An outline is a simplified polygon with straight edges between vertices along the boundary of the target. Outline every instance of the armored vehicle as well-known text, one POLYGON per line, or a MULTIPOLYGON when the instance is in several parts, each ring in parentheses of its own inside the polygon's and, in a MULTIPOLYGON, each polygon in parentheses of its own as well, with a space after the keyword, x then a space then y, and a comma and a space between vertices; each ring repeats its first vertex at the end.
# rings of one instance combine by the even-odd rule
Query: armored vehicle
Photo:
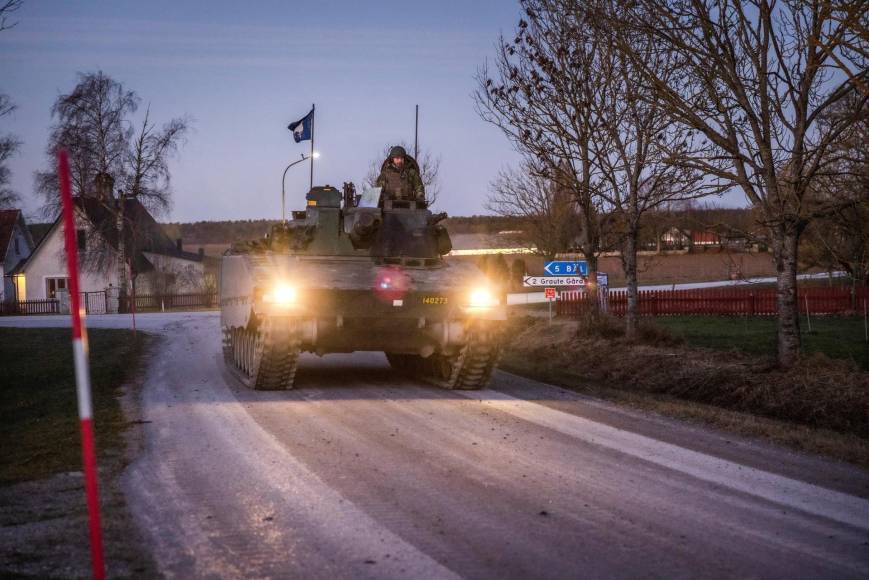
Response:
POLYGON ((293 388, 299 354, 306 351, 320 354, 359 351, 382 351, 396 371, 420 377, 450 389, 480 389, 488 382, 499 352, 499 338, 506 315, 505 294, 471 263, 443 260, 452 247, 447 230, 439 223, 447 214, 432 214, 423 202, 385 199, 364 207, 351 184, 345 184, 343 192, 331 186, 315 187, 307 193, 305 211, 293 211, 293 219, 275 225, 263 240, 234 245, 221 259, 220 296, 224 357, 239 377, 252 388, 268 390, 293 388))

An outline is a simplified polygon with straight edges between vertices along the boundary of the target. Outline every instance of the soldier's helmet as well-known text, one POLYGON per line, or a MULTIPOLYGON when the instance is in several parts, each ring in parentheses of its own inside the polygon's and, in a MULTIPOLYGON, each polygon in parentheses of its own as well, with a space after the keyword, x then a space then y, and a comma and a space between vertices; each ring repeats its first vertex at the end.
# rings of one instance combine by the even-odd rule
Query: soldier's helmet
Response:
POLYGON ((389 159, 399 157, 404 158, 407 154, 405 149, 401 146, 393 146, 390 150, 389 155, 389 159))

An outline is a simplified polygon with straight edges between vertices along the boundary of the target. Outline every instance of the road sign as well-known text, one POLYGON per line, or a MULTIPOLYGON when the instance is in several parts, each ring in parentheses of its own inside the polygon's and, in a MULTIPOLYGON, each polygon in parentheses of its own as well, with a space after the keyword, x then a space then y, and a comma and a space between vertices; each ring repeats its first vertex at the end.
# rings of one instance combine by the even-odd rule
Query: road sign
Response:
POLYGON ((546 300, 555 300, 556 298, 556 288, 552 287, 546 287, 544 291, 545 295, 546 300))
POLYGON ((563 276, 559 277, 547 276, 525 276, 523 279, 523 286, 528 287, 572 286, 585 286, 585 279, 578 276, 563 276))
POLYGON ((599 286, 608 286, 608 274, 606 273, 601 272, 597 272, 597 282, 599 286))
POLYGON ((545 263, 544 271, 546 276, 588 276, 588 265, 586 261, 550 261, 545 263))

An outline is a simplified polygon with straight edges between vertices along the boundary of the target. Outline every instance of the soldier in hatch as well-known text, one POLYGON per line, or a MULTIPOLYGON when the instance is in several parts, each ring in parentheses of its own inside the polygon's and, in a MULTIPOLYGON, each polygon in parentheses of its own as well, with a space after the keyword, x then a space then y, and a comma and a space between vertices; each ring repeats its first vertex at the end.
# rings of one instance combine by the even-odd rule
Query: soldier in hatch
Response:
POLYGON ((404 148, 400 146, 393 146, 390 151, 388 158, 383 162, 380 173, 374 185, 382 188, 380 206, 384 199, 401 200, 411 200, 425 202, 425 192, 418 165, 415 159, 407 154, 404 148))

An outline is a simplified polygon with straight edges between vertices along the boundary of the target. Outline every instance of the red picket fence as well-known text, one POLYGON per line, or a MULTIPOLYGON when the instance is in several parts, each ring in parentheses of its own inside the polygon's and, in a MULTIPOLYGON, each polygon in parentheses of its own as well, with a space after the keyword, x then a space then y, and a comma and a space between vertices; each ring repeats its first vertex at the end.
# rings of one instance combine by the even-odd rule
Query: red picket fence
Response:
MULTIPOLYGON (((775 288, 748 289, 744 288, 711 288, 703 289, 660 291, 639 291, 639 315, 646 316, 707 315, 728 315, 771 316, 777 313, 775 288)), ((854 296, 848 287, 823 288, 818 286, 798 289, 799 308, 801 313, 820 314, 838 314, 863 311, 865 302, 869 302, 869 287, 858 287, 854 296)), ((556 304, 556 313, 561 316, 576 317, 588 309, 585 292, 579 290, 563 292, 556 304)), ((609 313, 618 316, 625 316, 627 308, 627 290, 610 290, 602 302, 609 313)))

